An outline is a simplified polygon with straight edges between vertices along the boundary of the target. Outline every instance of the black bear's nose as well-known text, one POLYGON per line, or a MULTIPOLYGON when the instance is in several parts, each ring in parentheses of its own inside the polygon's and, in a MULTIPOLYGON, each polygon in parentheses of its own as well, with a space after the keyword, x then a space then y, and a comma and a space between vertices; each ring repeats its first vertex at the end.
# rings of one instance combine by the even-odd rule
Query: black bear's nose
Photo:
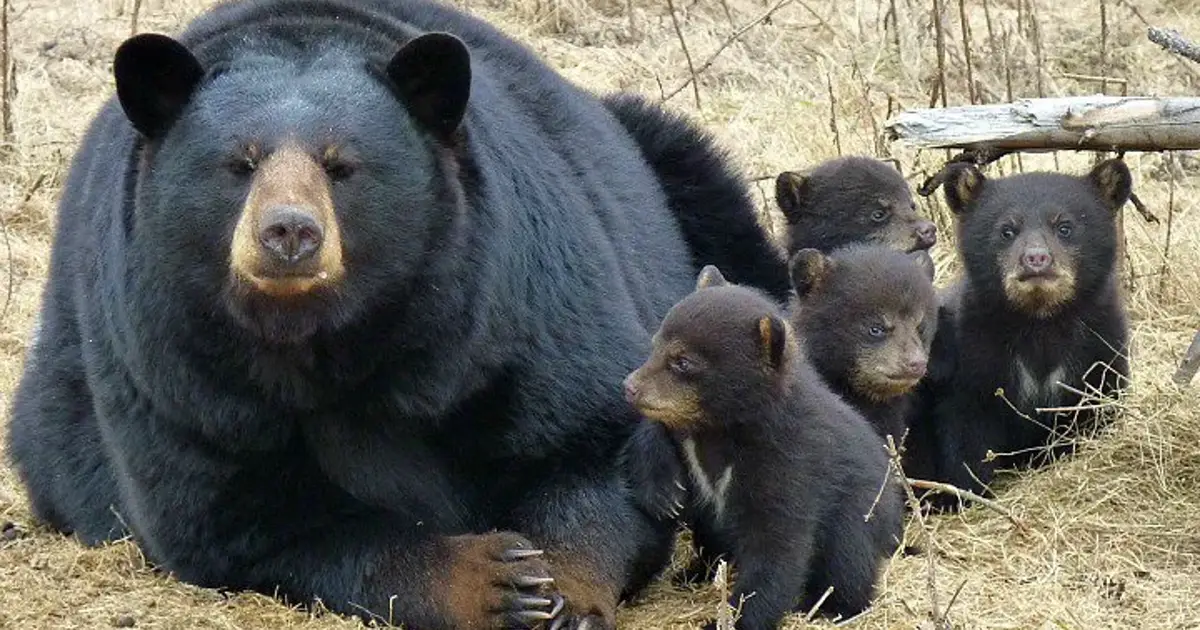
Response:
POLYGON ((1051 265, 1053 261, 1051 254, 1046 248, 1036 247, 1025 251, 1021 259, 1024 267, 1031 272, 1038 273, 1047 270, 1051 265))
POLYGON ((263 216, 259 236, 260 243, 267 252, 282 262, 293 264, 310 258, 320 249, 323 238, 323 230, 312 214, 294 206, 276 206, 266 210, 263 216))
POLYGON ((623 382, 625 398, 629 403, 634 404, 636 403, 638 395, 638 389, 630 374, 623 382))
POLYGON ((935 224, 929 221, 921 221, 915 229, 919 245, 923 248, 929 248, 936 244, 937 238, 937 228, 935 224))

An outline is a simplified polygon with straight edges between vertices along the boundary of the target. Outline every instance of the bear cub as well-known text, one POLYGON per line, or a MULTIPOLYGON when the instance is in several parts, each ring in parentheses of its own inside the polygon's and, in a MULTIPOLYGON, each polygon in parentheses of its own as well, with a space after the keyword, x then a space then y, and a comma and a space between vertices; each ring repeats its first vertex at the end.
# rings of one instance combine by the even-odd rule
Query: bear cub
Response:
POLYGON ((855 242, 869 242, 883 245, 905 252, 931 249, 937 242, 937 230, 935 224, 918 214, 915 202, 907 182, 896 168, 881 160, 865 156, 847 156, 826 161, 806 172, 785 171, 776 177, 776 203, 787 221, 786 250, 789 257, 802 249, 813 248, 828 253, 834 249, 855 242))
POLYGON ((651 356, 625 379, 626 396, 647 420, 666 426, 687 466, 690 502, 686 517, 707 550, 731 556, 737 575, 730 605, 742 608, 736 627, 742 630, 776 628, 787 612, 811 608, 831 585, 833 590, 820 609, 827 615, 853 616, 870 606, 881 562, 894 552, 901 537, 903 506, 898 487, 891 478, 885 450, 867 422, 825 385, 810 363, 779 305, 758 289, 728 283, 715 266, 706 266, 700 273, 695 291, 673 306, 654 335, 651 356))
POLYGON ((918 427, 937 441, 939 475, 944 481, 978 492, 985 492, 997 468, 1040 464, 1046 454, 1059 455, 1073 451, 1073 445, 1060 443, 1093 430, 1099 418, 1088 402, 1118 395, 1129 375, 1127 318, 1116 281, 1117 214, 1131 194, 1131 174, 1122 160, 1104 160, 1084 176, 1040 172, 990 179, 972 165, 953 165, 944 182, 946 201, 955 215, 959 246, 964 268, 963 278, 946 293, 931 360, 930 375, 922 387, 928 410, 918 427), (1080 410, 1056 413, 1051 408, 1080 410))
POLYGON ((934 264, 926 249, 905 253, 879 245, 853 244, 836 250, 827 255, 810 248, 799 250, 791 260, 790 271, 797 298, 790 320, 805 345, 805 352, 826 382, 870 422, 882 439, 890 433, 898 446, 904 438, 913 390, 925 375, 936 328, 938 302, 933 284, 934 264))

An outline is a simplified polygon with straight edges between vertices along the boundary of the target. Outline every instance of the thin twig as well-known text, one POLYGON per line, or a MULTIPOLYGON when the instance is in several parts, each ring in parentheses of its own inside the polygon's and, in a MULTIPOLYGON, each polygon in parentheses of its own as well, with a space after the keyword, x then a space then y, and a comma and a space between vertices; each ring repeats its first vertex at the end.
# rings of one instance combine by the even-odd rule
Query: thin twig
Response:
MULTIPOLYGON (((1108 73, 1108 24, 1107 17, 1106 0, 1099 0, 1101 27, 1100 71, 1101 77, 1106 77, 1108 73)), ((1100 89, 1102 94, 1107 94, 1107 81, 1102 79, 1100 89)))
POLYGON ((7 145, 13 140, 14 125, 12 118, 12 97, 10 59, 9 22, 9 0, 3 0, 0 10, 0 119, 0 141, 7 145))
POLYGON ((1197 331, 1188 349, 1186 350, 1178 368, 1172 378, 1173 382, 1181 386, 1188 384, 1198 371, 1200 371, 1200 331, 1197 331))
POLYGON ((738 41, 740 37, 753 28, 769 19, 775 12, 796 0, 778 0, 774 5, 762 14, 736 30, 697 68, 693 71, 691 76, 662 99, 664 102, 672 98, 695 82, 698 75, 706 71, 726 48, 738 41))
MULTIPOLYGON (((888 434, 886 438, 886 446, 890 461, 890 465, 905 493, 911 512, 917 520, 925 538, 928 547, 925 554, 927 562, 927 585, 929 593, 932 620, 936 628, 946 627, 945 619, 939 605, 936 578, 936 568, 935 555, 933 551, 933 536, 932 529, 923 512, 913 486, 903 469, 902 458, 892 435, 888 434)), ((908 432, 906 429, 900 443, 906 440, 908 432)))
POLYGON ((675 11, 673 0, 667 0, 668 8, 673 26, 682 48, 690 73, 690 82, 693 89, 695 101, 697 109, 701 109, 701 101, 696 69, 694 65, 684 36, 675 11))
POLYGON ((134 0, 131 18, 131 36, 138 34, 138 26, 142 0, 134 0))
POLYGON ((974 83, 974 79, 971 49, 971 34, 970 25, 965 6, 965 0, 959 0, 959 5, 965 67, 968 97, 971 104, 977 103, 978 99, 974 83))
POLYGON ((940 0, 933 0, 934 24, 936 39, 937 63, 939 76, 938 81, 938 85, 940 90, 942 107, 947 107, 947 87, 945 67, 945 53, 944 30, 942 19, 942 13, 940 0))
POLYGON ((1169 184, 1169 192, 1165 241, 1162 262, 1160 268, 1159 291, 1159 299, 1162 299, 1166 289, 1167 279, 1170 269, 1170 258, 1176 187, 1175 167, 1176 163, 1174 152, 1169 152, 1164 156, 1168 166, 1169 184))
POLYGON ((915 488, 953 495, 961 500, 970 501, 981 505, 1004 516, 1017 528, 1023 532, 1029 532, 1029 527, 1009 510, 996 502, 968 490, 962 489, 950 484, 926 480, 909 478, 908 482, 915 488))
POLYGON ((830 72, 827 68, 827 84, 830 101, 830 116, 829 125, 834 138, 835 146, 838 156, 842 156, 842 148, 840 140, 840 134, 837 122, 837 100, 834 91, 830 72))
POLYGON ((1177 30, 1155 27, 1148 27, 1147 36, 1150 41, 1169 51, 1194 62, 1200 63, 1200 47, 1184 37, 1177 30))

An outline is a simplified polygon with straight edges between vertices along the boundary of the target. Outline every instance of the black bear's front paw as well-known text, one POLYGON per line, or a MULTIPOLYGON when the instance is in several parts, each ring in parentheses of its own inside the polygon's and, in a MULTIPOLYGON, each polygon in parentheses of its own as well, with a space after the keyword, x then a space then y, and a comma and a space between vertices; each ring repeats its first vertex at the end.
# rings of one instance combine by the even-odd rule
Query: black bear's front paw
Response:
POLYGON ((554 588, 548 565, 542 557, 543 552, 522 536, 507 531, 487 534, 455 536, 447 539, 450 552, 445 585, 447 607, 457 627, 494 629, 511 628, 537 628, 558 618, 565 605, 564 599, 554 588))
POLYGON ((688 492, 684 482, 684 470, 674 446, 664 428, 656 423, 642 422, 632 435, 624 453, 623 466, 637 505, 656 519, 671 521, 677 520, 682 513, 688 497, 688 492))

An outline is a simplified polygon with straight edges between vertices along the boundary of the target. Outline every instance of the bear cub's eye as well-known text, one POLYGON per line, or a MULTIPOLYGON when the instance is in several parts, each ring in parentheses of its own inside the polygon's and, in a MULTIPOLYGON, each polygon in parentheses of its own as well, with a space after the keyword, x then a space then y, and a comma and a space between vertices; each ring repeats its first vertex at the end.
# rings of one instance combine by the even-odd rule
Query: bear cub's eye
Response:
POLYGON ((1057 231, 1060 237, 1067 238, 1071 236, 1073 230, 1073 226, 1068 222, 1062 222, 1057 225, 1057 231))
POLYGON ((1014 226, 1006 225, 1001 228, 1000 233, 1002 237, 1006 240, 1011 240, 1016 237, 1017 232, 1014 226))
POLYGON ((671 360, 669 366, 672 371, 680 375, 686 375, 692 372, 693 366, 692 362, 687 357, 681 356, 677 356, 671 360))
POLYGON ((876 209, 871 215, 871 220, 875 222, 882 222, 888 218, 890 214, 890 208, 887 208, 886 201, 880 200, 881 207, 876 209))
POLYGON ((877 324, 871 326, 868 330, 868 334, 873 338, 883 338, 887 332, 884 326, 877 324))

